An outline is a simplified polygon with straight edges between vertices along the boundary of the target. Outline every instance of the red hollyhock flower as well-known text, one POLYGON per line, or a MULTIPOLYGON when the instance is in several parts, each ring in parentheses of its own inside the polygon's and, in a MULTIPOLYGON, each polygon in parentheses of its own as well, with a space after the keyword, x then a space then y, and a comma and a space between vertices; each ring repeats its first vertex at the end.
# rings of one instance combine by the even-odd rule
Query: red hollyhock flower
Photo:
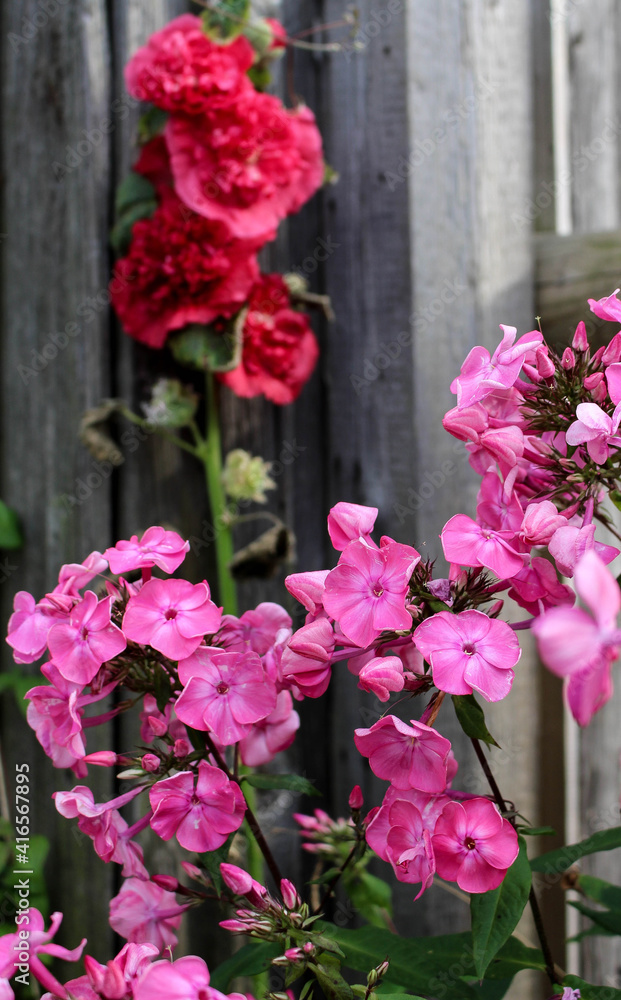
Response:
POLYGON ((125 77, 128 91, 139 100, 150 102, 166 111, 189 114, 200 114, 218 104, 224 104, 234 99, 240 91, 250 84, 245 75, 254 62, 254 51, 249 41, 241 35, 229 44, 219 44, 210 39, 203 30, 200 17, 187 13, 175 19, 150 37, 146 45, 137 52, 126 66, 125 77))
POLYGON ((319 353, 318 345, 306 315, 295 311, 291 307, 288 289, 280 274, 261 275, 251 295, 243 333, 242 363, 235 369, 217 377, 240 397, 251 397, 262 394, 275 403, 283 405, 295 400, 314 369, 319 353))
POLYGON ((136 222, 132 231, 132 242, 127 256, 117 262, 110 286, 111 300, 126 332, 137 340, 154 348, 163 347, 169 333, 192 323, 210 324, 218 317, 230 318, 244 305, 259 274, 256 255, 260 242, 233 240, 227 227, 220 222, 208 220, 192 212, 173 194, 165 194, 153 217, 136 222))
POLYGON ((165 130, 177 194, 189 207, 207 218, 225 222, 236 237, 272 239, 281 220, 302 206, 322 184, 324 173, 321 137, 311 111, 304 106, 293 111, 286 109, 277 97, 255 91, 251 86, 228 105, 211 109, 202 116, 174 116, 169 119, 165 130))
POLYGON ((167 145, 163 136, 159 135, 150 140, 141 148, 139 157, 131 170, 149 180, 156 190, 158 197, 174 191, 174 184, 167 145))

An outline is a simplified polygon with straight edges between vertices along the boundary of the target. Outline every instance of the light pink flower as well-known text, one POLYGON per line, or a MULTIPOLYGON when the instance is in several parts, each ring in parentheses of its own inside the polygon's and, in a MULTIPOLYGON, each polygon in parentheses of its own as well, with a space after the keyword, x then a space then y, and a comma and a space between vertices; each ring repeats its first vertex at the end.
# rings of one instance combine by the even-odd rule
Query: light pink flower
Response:
MULTIPOLYGON (((62 912, 52 912, 49 930, 45 932, 43 916, 36 908, 31 907, 21 913, 26 919, 20 919, 19 931, 0 936, 0 982, 7 980, 17 973, 20 964, 28 965, 30 971, 46 990, 50 991, 56 997, 67 999, 67 991, 43 964, 39 956, 45 954, 71 962, 78 961, 86 943, 86 938, 75 948, 71 950, 51 942, 63 919, 62 912), (28 959, 22 963, 19 957, 20 952, 19 945, 24 939, 23 932, 28 933, 28 959)), ((7 983, 4 987, 4 994, 8 997, 13 993, 7 983)))
POLYGON ((131 536, 130 540, 119 540, 114 547, 106 549, 104 556, 109 562, 111 572, 117 576, 139 568, 156 566, 166 573, 171 574, 181 565, 190 546, 188 541, 184 541, 178 533, 155 525, 146 530, 139 541, 136 535, 131 536))
POLYGON ((588 299, 588 303, 591 310, 598 317, 612 322, 621 323, 621 303, 616 296, 620 289, 618 287, 609 295, 598 300, 588 299))
POLYGON ((108 563, 99 551, 94 551, 80 564, 67 564, 62 566, 59 575, 59 582, 53 593, 60 593, 78 597, 80 592, 94 577, 103 573, 108 569, 108 563))
POLYGON ((594 551, 605 564, 612 562, 619 553, 618 549, 595 540, 595 527, 593 523, 581 526, 565 524, 554 532, 548 544, 548 549, 555 561, 560 573, 565 576, 572 577, 577 563, 587 551, 594 551))
POLYGON ((290 747, 300 726, 300 717, 294 709, 291 695, 288 691, 284 690, 278 694, 275 708, 266 718, 256 723, 252 726, 249 734, 242 739, 239 745, 242 762, 247 766, 256 767, 269 762, 279 753, 290 747))
MULTIPOLYGON (((159 949, 154 945, 146 943, 141 944, 131 943, 126 943, 115 958, 111 960, 104 966, 87 954, 84 958, 84 964, 89 981, 95 992, 94 996, 101 996, 108 1000, 119 1000, 127 995, 132 995, 135 983, 151 964, 153 958, 159 955, 159 949)), ((72 990, 72 994, 80 996, 72 990)))
POLYGON ((338 565, 327 577, 324 598, 324 606, 329 615, 338 621, 345 636, 360 647, 369 646, 384 630, 410 630, 411 616, 404 604, 413 570, 420 560, 420 554, 411 547, 383 538, 380 549, 370 547, 364 540, 351 541, 340 557, 338 565))
POLYGON ((402 799, 397 799, 389 808, 388 822, 389 826, 387 838, 387 854, 399 881, 410 883, 421 883, 421 887, 415 898, 420 898, 424 891, 431 886, 436 869, 430 829, 426 827, 420 811, 415 805, 402 799))
POLYGON ((180 720, 195 729, 213 732, 221 745, 232 745, 250 733, 251 725, 268 716, 276 706, 276 690, 265 674, 260 658, 256 652, 229 652, 213 648, 200 647, 193 655, 179 662, 178 673, 184 688, 175 705, 176 714, 180 720))
POLYGON ((328 532, 334 548, 338 551, 343 551, 351 541, 362 538, 369 542, 379 510, 374 507, 369 507, 341 501, 332 508, 328 516, 328 532))
POLYGON ((17 663, 28 663, 36 661, 43 655, 47 647, 47 637, 52 626, 57 622, 66 621, 75 603, 74 598, 61 595, 47 595, 38 605, 30 593, 23 591, 16 594, 14 600, 14 611, 9 620, 7 642, 14 650, 14 658, 17 663))
POLYGON ((526 508, 519 534, 524 543, 530 547, 535 546, 547 545, 557 529, 567 525, 567 519, 559 514, 554 504, 546 500, 529 504, 526 508))
POLYGON ((205 962, 200 958, 193 956, 187 956, 174 961, 162 960, 154 963, 149 967, 134 987, 133 1000, 227 1000, 223 994, 209 986, 209 971, 205 962))
POLYGON ((414 720, 408 725, 396 717, 388 714, 369 729, 355 729, 354 741, 361 755, 368 757, 371 768, 377 776, 386 780, 399 789, 415 788, 428 793, 444 792, 447 782, 447 761, 451 746, 450 741, 438 734, 436 730, 414 720))
POLYGON ((531 557, 530 564, 526 565, 522 571, 511 579, 511 588, 507 595, 531 614, 535 616, 539 615, 542 610, 561 604, 566 605, 573 605, 575 601, 575 596, 573 591, 569 586, 562 584, 559 580, 553 564, 548 559, 541 557, 531 557))
POLYGON ((330 570, 321 570, 288 575, 285 579, 285 585, 290 593, 305 607, 309 615, 315 616, 323 612, 323 600, 326 579, 329 574, 330 570))
POLYGON ((153 882, 128 877, 124 882, 118 894, 110 900, 109 917, 110 927, 129 942, 154 945, 160 954, 168 947, 174 948, 178 940, 175 932, 179 927, 182 916, 188 906, 178 904, 174 893, 163 890, 153 882))
POLYGON ((279 604, 271 602, 263 602, 254 609, 245 612, 238 618, 232 615, 224 615, 217 643, 229 651, 253 651, 262 657, 270 651, 279 639, 283 630, 291 630, 292 622, 290 615, 279 604))
POLYGON ((476 797, 462 802, 451 802, 446 805, 436 825, 432 841, 436 861, 437 875, 449 881, 456 881, 459 887, 467 892, 480 893, 495 889, 501 884, 507 871, 517 858, 519 847, 516 831, 507 820, 502 817, 497 807, 489 799, 476 797))
POLYGON ((180 772, 153 785, 149 795, 154 814, 149 825, 164 840, 169 840, 176 835, 178 842, 188 850, 197 852, 212 851, 221 846, 230 834, 241 826, 246 810, 245 800, 238 783, 229 780, 220 769, 201 761, 198 767, 198 777, 195 788, 195 774, 191 771, 180 772))
POLYGON ((361 666, 358 676, 358 687, 365 691, 374 693, 382 703, 388 701, 392 692, 398 692, 403 690, 405 683, 403 664, 402 660, 397 656, 373 656, 361 666))
POLYGON ((577 420, 570 424, 566 432, 567 445, 574 446, 585 444, 590 457, 596 464, 601 465, 606 462, 610 454, 611 449, 618 449, 621 445, 621 437, 617 433, 621 419, 621 403, 618 403, 611 417, 606 413, 595 403, 579 403, 576 409, 577 420))
POLYGON ((480 611, 468 610, 455 615, 448 612, 441 612, 423 621, 414 632, 414 641, 425 658, 431 663, 434 682, 439 689, 451 694, 461 695, 479 692, 488 702, 499 701, 509 693, 513 682, 514 674, 513 668, 520 659, 521 652, 515 632, 503 621, 491 619, 480 611))
POLYGON ((59 671, 68 680, 85 685, 91 681, 103 663, 114 658, 126 648, 126 641, 122 631, 111 622, 111 597, 106 597, 99 602, 95 593, 87 590, 82 601, 73 608, 68 621, 58 622, 52 626, 48 635, 48 648, 59 671))
MULTIPOLYGON (((114 862, 122 865, 122 876, 127 877, 148 878, 148 873, 144 865, 142 848, 131 839, 136 831, 134 827, 130 827, 117 810, 142 791, 142 787, 135 787, 128 792, 104 803, 95 803, 92 790, 86 786, 76 786, 70 791, 52 793, 58 812, 66 818, 78 818, 78 829, 91 838, 96 852, 106 863, 114 862)), ((140 829, 146 824, 144 820, 135 825, 140 829)))
POLYGON ((283 652, 281 663, 283 681, 298 688, 303 695, 313 698, 320 697, 326 690, 329 684, 331 675, 331 659, 335 644, 335 635, 331 624, 326 618, 320 618, 305 625, 292 635, 283 652))
POLYGON ((457 513, 445 525, 440 536, 445 556, 448 561, 463 566, 488 568, 501 579, 508 579, 517 574, 524 567, 524 558, 511 544, 515 536, 512 531, 496 531, 478 524, 466 515, 457 513))
POLYGON ((458 405, 460 409, 471 405, 483 399, 494 390, 511 388, 518 378, 526 356, 535 350, 542 342, 543 338, 540 332, 532 331, 522 336, 515 342, 517 332, 516 328, 502 325, 503 339, 490 359, 488 350, 480 346, 472 348, 462 366, 461 373, 451 384, 451 391, 457 395, 458 405))
POLYGON ((194 585, 184 580, 166 580, 152 579, 143 586, 137 595, 130 599, 123 620, 123 630, 127 638, 138 643, 150 645, 172 660, 179 660, 190 656, 201 643, 206 634, 213 634, 218 630, 221 620, 221 611, 210 599, 209 587, 205 582, 194 585))

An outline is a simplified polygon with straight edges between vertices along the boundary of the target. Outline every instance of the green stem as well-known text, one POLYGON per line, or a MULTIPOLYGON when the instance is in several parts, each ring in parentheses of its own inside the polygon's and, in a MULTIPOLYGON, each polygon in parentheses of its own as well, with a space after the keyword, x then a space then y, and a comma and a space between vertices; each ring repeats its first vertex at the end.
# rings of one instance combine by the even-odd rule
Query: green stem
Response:
POLYGON ((146 419, 141 417, 128 408, 124 407, 119 411, 121 415, 130 422, 160 436, 196 457, 199 457, 199 450, 184 440, 179 436, 162 427, 153 424, 146 419))
POLYGON ((234 552, 231 526, 228 522, 228 507, 225 493, 221 478, 222 470, 222 455, 219 416, 212 372, 206 371, 206 437, 196 449, 204 467, 206 485, 214 527, 219 598, 226 614, 237 615, 237 599, 235 582, 229 568, 234 552))

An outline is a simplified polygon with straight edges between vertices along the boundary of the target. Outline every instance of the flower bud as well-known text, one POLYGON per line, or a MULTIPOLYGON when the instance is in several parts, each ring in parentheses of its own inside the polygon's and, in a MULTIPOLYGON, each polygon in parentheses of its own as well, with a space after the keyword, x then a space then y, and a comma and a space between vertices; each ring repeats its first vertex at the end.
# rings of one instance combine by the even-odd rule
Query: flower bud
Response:
POLYGON ((576 329, 572 342, 572 346, 575 351, 584 352, 588 350, 589 345, 585 325, 583 321, 580 321, 576 329))
POLYGON ((164 736, 168 730, 168 725, 164 720, 154 716, 148 716, 148 723, 155 736, 160 737, 164 736))
POLYGON ((355 785, 350 794, 348 801, 350 809, 355 810, 359 810, 362 808, 364 801, 362 792, 359 786, 355 785))
POLYGON ((143 756, 141 763, 144 770, 151 773, 157 772, 160 767, 160 760, 155 754, 148 753, 143 756))
POLYGON ((254 457, 242 449, 235 449, 226 456, 222 477, 222 483, 227 494, 233 501, 250 500, 259 503, 267 502, 266 491, 277 488, 275 482, 270 478, 269 474, 271 463, 265 461, 260 457, 254 457))
POLYGON ((190 753, 192 749, 191 745, 187 739, 181 738, 175 741, 173 748, 173 752, 176 757, 181 758, 186 757, 190 753))
POLYGON ((301 960, 305 957, 303 952, 301 948, 297 947, 293 947, 285 950, 284 957, 290 962, 296 962, 301 960))
POLYGON ((221 875, 228 888, 238 895, 245 895, 252 890, 253 880, 249 874, 237 866, 227 863, 221 863, 220 868, 221 875))
POLYGON ((111 751, 96 751, 85 756, 82 760, 84 763, 91 764, 98 766, 108 767, 113 766, 118 763, 118 758, 117 754, 111 751))
POLYGON ((555 367, 552 360, 543 348, 539 347, 536 351, 536 359, 538 374, 544 379, 550 379, 554 377, 555 373, 555 367))
POLYGON ((596 388, 600 385, 604 378, 603 372, 599 371, 585 377, 583 383, 584 388, 590 391, 596 388))
POLYGON ((156 874, 151 877, 151 881, 164 890, 171 892, 176 892, 179 887, 179 880, 173 876, 162 874, 156 874))
POLYGON ((180 428, 188 425, 194 418, 198 405, 198 398, 191 387, 182 385, 177 379, 160 378, 152 388, 151 400, 141 405, 146 418, 152 425, 168 428, 180 428))
POLYGON ((107 962, 106 970, 103 976, 103 980, 100 991, 105 1000, 119 1000, 127 994, 127 986, 123 972, 113 959, 107 962))
POLYGON ((297 910, 301 904, 301 900, 295 886, 287 879, 282 879, 280 885, 281 892, 284 904, 290 910, 297 910))
POLYGON ((603 349, 601 357, 605 366, 621 361, 621 331, 613 337, 608 345, 603 349))
POLYGON ((563 353, 561 360, 561 366, 566 370, 571 370, 575 366, 576 360, 574 352, 571 348, 566 348, 563 353))
POLYGON ((190 862, 182 861, 181 865, 184 870, 191 878, 196 879, 202 879, 203 874, 200 868, 190 862))

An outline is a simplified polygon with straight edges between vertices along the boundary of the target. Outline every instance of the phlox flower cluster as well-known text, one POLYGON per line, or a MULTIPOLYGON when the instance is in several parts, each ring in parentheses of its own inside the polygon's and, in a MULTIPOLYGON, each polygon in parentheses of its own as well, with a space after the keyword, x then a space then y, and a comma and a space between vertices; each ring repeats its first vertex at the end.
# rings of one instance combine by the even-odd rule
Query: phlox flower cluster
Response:
MULTIPOLYGON (((319 353, 307 316, 293 308, 288 288, 280 274, 261 275, 257 260, 259 250, 276 236, 278 225, 288 215, 299 210, 324 182, 322 142, 312 112, 302 104, 290 111, 277 97, 258 91, 247 73, 265 56, 264 46, 259 54, 243 33, 228 44, 210 37, 201 17, 185 13, 151 36, 126 66, 125 77, 129 93, 157 109, 162 127, 143 147, 133 171, 153 186, 152 213, 133 222, 128 252, 117 262, 111 286, 112 301, 127 334, 151 347, 162 348, 170 334, 192 324, 207 325, 227 337, 227 323, 247 307, 243 324, 241 360, 233 370, 218 375, 236 394, 246 397, 262 394, 278 404, 291 403, 311 375, 319 353)), ((273 56, 282 50, 284 30, 276 21, 263 25, 272 39, 267 55, 273 56)))

